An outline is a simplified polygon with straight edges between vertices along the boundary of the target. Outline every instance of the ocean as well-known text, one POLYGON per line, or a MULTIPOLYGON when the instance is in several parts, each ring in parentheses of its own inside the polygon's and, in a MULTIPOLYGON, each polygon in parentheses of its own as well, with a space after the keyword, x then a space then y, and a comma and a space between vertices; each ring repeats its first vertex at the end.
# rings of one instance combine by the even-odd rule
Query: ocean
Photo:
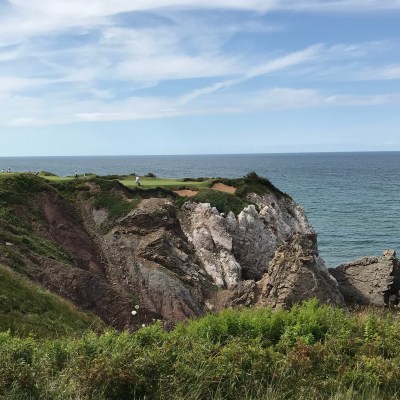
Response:
POLYGON ((271 180, 277 187, 291 195, 304 209, 310 222, 318 233, 319 251, 329 268, 368 255, 381 255, 384 249, 400 250, 400 152, 364 152, 362 153, 323 153, 277 154, 152 156, 103 156, 81 157, 14 157, 0 158, 0 168, 16 171, 49 171, 59 175, 72 175, 76 169, 80 173, 95 173, 100 175, 137 173, 141 175, 151 172, 160 177, 172 178, 179 177, 240 177, 252 171, 271 180))

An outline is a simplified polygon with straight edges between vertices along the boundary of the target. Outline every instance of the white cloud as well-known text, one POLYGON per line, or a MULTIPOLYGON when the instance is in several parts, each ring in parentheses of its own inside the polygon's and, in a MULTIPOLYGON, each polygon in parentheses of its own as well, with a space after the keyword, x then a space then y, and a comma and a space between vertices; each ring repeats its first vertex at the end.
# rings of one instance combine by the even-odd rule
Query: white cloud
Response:
POLYGON ((233 51, 230 46, 233 39, 243 33, 267 33, 284 28, 257 18, 262 13, 275 10, 305 11, 309 12, 354 11, 400 9, 400 1, 349 0, 345 1, 315 0, 302 1, 286 0, 82 0, 10 0, 10 5, 0 16, 0 124, 24 126, 90 121, 106 121, 158 118, 186 115, 251 111, 251 107, 261 110, 344 105, 359 106, 386 104, 398 101, 396 95, 358 96, 351 94, 323 94, 323 90, 285 88, 285 79, 300 75, 299 85, 305 86, 314 80, 392 80, 400 78, 400 66, 393 57, 386 65, 378 66, 372 58, 391 45, 383 41, 374 41, 363 43, 316 44, 297 51, 288 52, 278 44, 272 47, 269 42, 258 52, 242 44, 233 51), (254 12, 253 19, 208 19, 201 13, 188 11, 216 8, 254 12), (152 11, 153 23, 123 24, 117 14, 137 11, 152 11), (243 91, 247 84, 257 85, 257 79, 269 75, 285 77, 279 82, 269 82, 264 90, 239 94, 234 90, 243 91), (157 85, 166 81, 175 81, 174 95, 162 91, 157 85), (143 92, 137 95, 138 90, 153 87, 154 91, 143 92), (187 10, 182 13, 175 10, 187 10))
POLYGON ((44 84, 47 81, 43 80, 38 80, 18 77, 14 76, 0 75, 0 94, 5 95, 15 92, 20 91, 37 86, 44 84))
POLYGON ((368 95, 358 95, 360 96, 352 95, 338 95, 328 96, 324 99, 324 103, 329 106, 329 105, 340 106, 378 106, 390 104, 398 104, 400 101, 400 93, 388 93, 390 94, 368 95))
POLYGON ((41 100, 18 97, 13 98, 0 109, 0 120, 2 126, 32 126, 66 124, 77 122, 128 121, 177 117, 187 115, 203 115, 266 112, 279 110, 342 107, 369 107, 400 104, 400 93, 393 93, 369 95, 356 95, 343 93, 333 94, 310 88, 299 89, 280 87, 269 89, 234 94, 216 93, 204 97, 195 102, 183 104, 178 97, 132 97, 125 100, 110 102, 100 98, 96 100, 71 102, 62 99, 58 96, 41 100))
POLYGON ((225 76, 237 72, 238 66, 236 62, 232 60, 209 56, 197 57, 182 55, 173 55, 171 54, 126 61, 119 64, 115 70, 117 78, 142 82, 157 82, 166 80, 170 80, 211 77, 225 76))
POLYGON ((305 49, 269 61, 265 63, 251 68, 242 76, 237 78, 215 83, 207 87, 197 89, 181 98, 181 103, 187 103, 192 101, 201 96, 208 95, 217 91, 223 89, 239 84, 251 79, 273 72, 283 69, 309 61, 317 56, 321 45, 315 45, 305 49))
POLYGON ((297 0, 281 0, 278 7, 285 10, 309 12, 352 12, 363 13, 373 11, 400 10, 400 2, 397 0, 303 0, 305 1, 297 0))
POLYGON ((356 72, 354 78, 356 80, 396 80, 400 79, 400 64, 392 64, 384 66, 364 68, 360 71, 356 72))
POLYGON ((0 18, 0 43, 17 43, 35 35, 64 31, 73 28, 79 28, 87 31, 95 27, 113 25, 112 17, 118 14, 142 11, 161 12, 168 10, 182 10, 217 9, 251 11, 259 13, 280 10, 303 12, 350 12, 361 13, 375 11, 400 10, 400 2, 396 0, 294 0, 133 0, 88 0, 84 1, 78 0, 42 0, 38 1, 26 0, 9 0, 11 7, 3 9, 0 18))

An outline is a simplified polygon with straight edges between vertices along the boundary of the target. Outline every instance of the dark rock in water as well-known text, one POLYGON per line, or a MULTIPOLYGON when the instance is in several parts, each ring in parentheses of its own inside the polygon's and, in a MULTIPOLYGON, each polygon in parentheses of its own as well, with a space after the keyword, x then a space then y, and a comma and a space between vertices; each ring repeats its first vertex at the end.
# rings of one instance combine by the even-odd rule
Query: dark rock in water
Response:
POLYGON ((385 250, 384 255, 380 257, 367 257, 341 265, 336 268, 330 268, 329 272, 335 277, 338 282, 340 290, 347 304, 356 304, 382 306, 397 305, 399 301, 400 279, 400 266, 394 250, 385 250))

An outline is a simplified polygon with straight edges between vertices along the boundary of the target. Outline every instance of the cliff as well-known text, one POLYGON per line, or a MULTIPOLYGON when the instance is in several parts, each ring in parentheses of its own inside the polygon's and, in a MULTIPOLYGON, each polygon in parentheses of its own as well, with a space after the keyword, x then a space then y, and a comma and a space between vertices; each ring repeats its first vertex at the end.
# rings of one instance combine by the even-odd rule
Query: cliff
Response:
POLYGON ((40 178, 27 175, 2 178, 0 190, 0 261, 13 269, 86 310, 93 312, 105 322, 118 328, 132 327, 158 319, 171 323, 204 314, 208 311, 239 305, 269 305, 275 307, 288 307, 297 302, 312 297, 335 304, 344 304, 336 281, 330 274, 318 254, 316 234, 308 222, 300 206, 265 179, 250 174, 242 179, 221 182, 237 188, 234 194, 221 193, 208 189, 192 199, 179 197, 176 193, 163 188, 130 190, 118 182, 99 178, 51 184, 40 178))

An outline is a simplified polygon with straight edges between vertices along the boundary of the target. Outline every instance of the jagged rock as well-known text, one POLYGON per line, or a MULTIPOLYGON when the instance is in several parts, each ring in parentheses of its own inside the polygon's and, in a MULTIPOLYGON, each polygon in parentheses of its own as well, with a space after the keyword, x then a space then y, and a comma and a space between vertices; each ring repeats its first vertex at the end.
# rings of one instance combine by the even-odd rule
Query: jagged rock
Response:
POLYGON ((246 280, 241 282, 233 288, 229 290, 223 290, 216 292, 212 300, 213 302, 213 309, 220 310, 227 308, 241 306, 251 306, 255 304, 256 300, 257 293, 257 289, 256 284, 254 280, 246 280))
POLYGON ((385 250, 384 255, 380 257, 366 257, 358 260, 343 264, 335 268, 329 268, 330 273, 337 279, 340 290, 344 297, 346 302, 350 304, 375 305, 378 306, 397 305, 399 301, 400 279, 400 266, 394 250, 385 250))
MULTIPOLYGON (((162 319, 169 323, 201 315, 209 310, 218 310, 222 307, 269 305, 276 307, 287 307, 298 301, 313 297, 336 304, 343 303, 335 279, 329 274, 318 254, 315 234, 301 208, 288 196, 273 189, 263 195, 249 193, 243 203, 251 203, 236 216, 233 212, 221 213, 209 204, 200 204, 189 201, 181 208, 177 209, 172 192, 159 189, 140 191, 140 204, 136 193, 116 184, 107 183, 104 187, 94 181, 89 182, 72 196, 68 195, 64 197, 51 187, 43 187, 34 204, 30 204, 43 219, 31 220, 29 212, 22 207, 16 209, 25 220, 30 222, 35 234, 63 250, 63 257, 53 252, 40 256, 30 253, 24 254, 24 273, 53 291, 73 301, 76 305, 94 312, 106 322, 120 328, 133 327, 152 318, 162 319), (135 208, 118 219, 106 206, 100 207, 94 200, 103 193, 126 205, 135 197, 135 208), (135 317, 131 312, 136 304, 141 307, 135 317)), ((0 261, 6 259, 7 254, 0 254, 0 261)))
POLYGON ((197 256, 202 266, 215 284, 221 287, 232 287, 238 283, 241 279, 241 266, 237 261, 233 253, 233 244, 232 237, 227 228, 227 221, 225 217, 221 216, 217 209, 213 208, 208 204, 203 203, 199 204, 188 202, 185 209, 189 214, 189 218, 190 223, 185 232, 189 240, 193 245, 197 256))
POLYGON ((308 237, 297 234, 288 242, 282 245, 278 250, 270 264, 268 273, 258 283, 260 294, 258 304, 276 307, 282 307, 287 308, 300 301, 313 297, 317 298, 323 302, 339 305, 343 304, 343 298, 339 290, 338 285, 334 278, 330 275, 323 261, 318 255, 316 248, 315 236, 308 237))
POLYGON ((271 192, 262 196, 254 194, 249 195, 249 200, 256 204, 247 206, 237 217, 230 211, 227 216, 223 216, 208 204, 186 203, 185 209, 188 214, 187 222, 183 227, 186 234, 195 247, 199 260, 207 272, 218 286, 232 288, 241 281, 249 279, 258 280, 268 271, 269 264, 279 246, 296 234, 305 235, 315 235, 314 230, 308 222, 302 209, 289 197, 279 197, 271 192), (261 209, 259 213, 256 206, 261 209))
POLYGON ((141 305, 169 321, 177 321, 200 315, 204 312, 204 290, 208 290, 211 284, 203 275, 205 274, 196 263, 196 256, 192 245, 188 241, 182 230, 176 211, 170 200, 161 198, 150 198, 142 201, 138 207, 126 216, 117 221, 110 232, 98 237, 99 244, 105 251, 108 265, 118 265, 120 269, 113 269, 112 274, 120 286, 124 285, 126 289, 133 292, 141 305))
POLYGON ((237 229, 235 231, 231 230, 234 239, 236 257, 242 266, 244 279, 259 279, 268 269, 269 261, 272 259, 277 247, 279 240, 269 224, 265 223, 261 216, 257 211, 254 205, 250 205, 241 212, 238 217, 237 229))

